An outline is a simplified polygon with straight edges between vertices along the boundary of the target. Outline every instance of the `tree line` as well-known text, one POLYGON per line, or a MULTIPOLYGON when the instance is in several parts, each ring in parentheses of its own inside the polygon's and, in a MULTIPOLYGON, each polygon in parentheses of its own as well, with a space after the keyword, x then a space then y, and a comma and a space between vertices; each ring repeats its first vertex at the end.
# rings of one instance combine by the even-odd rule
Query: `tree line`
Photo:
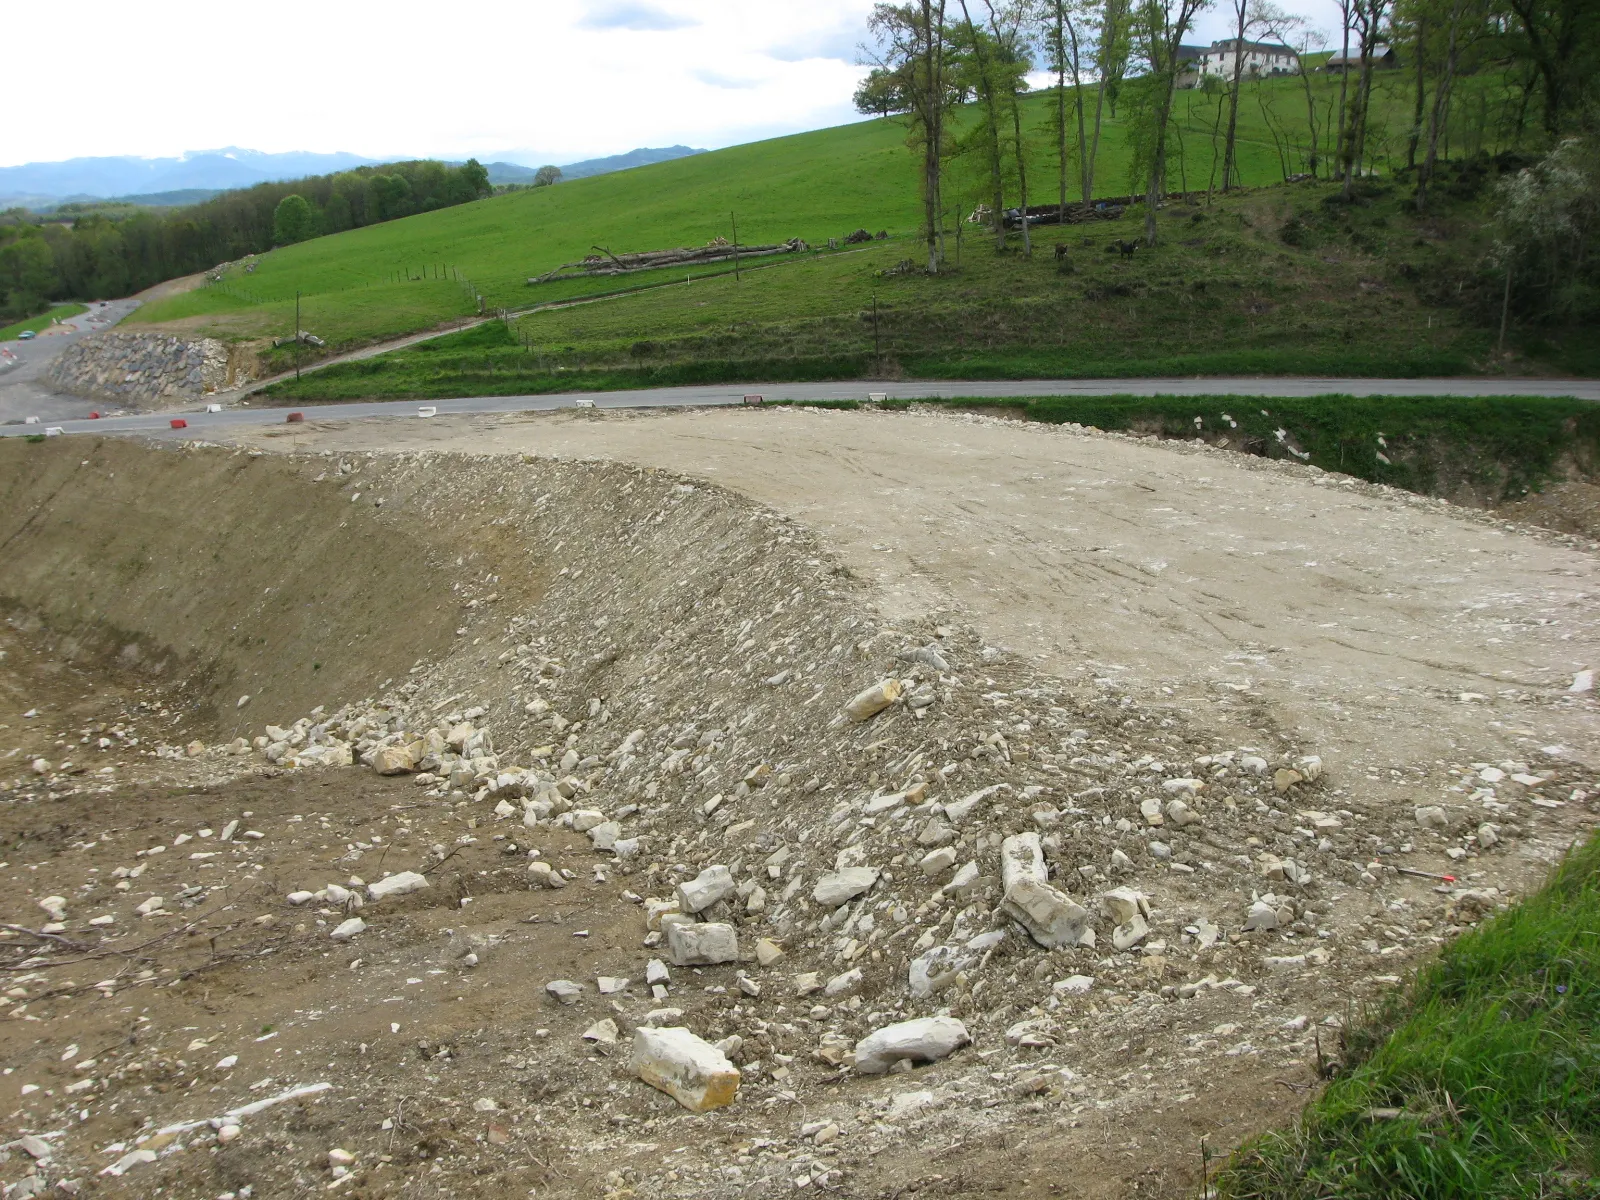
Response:
MULTIPOLYGON (((1011 235, 1004 213, 1038 204, 1046 172, 1054 176, 1051 199, 1065 211, 1072 190, 1087 204, 1093 199, 1104 117, 1127 104, 1133 160, 1129 190, 1144 197, 1145 242, 1157 244, 1155 212, 1169 189, 1176 90, 1193 70, 1185 43, 1202 11, 1223 4, 1234 41, 1233 62, 1202 81, 1216 98, 1221 190, 1238 186, 1238 131, 1245 41, 1281 44, 1295 60, 1303 84, 1309 140, 1308 173, 1340 181, 1345 200, 1374 169, 1373 92, 1381 52, 1394 48, 1416 79, 1406 152, 1416 208, 1426 213, 1462 77, 1487 68, 1506 73, 1518 132, 1553 152, 1599 122, 1600 5, 1591 0, 1337 0, 1341 25, 1334 40, 1270 0, 910 0, 876 5, 868 21, 870 71, 855 95, 858 111, 903 118, 918 165, 927 271, 937 273, 945 261, 945 190, 951 164, 961 162, 979 175, 996 249, 1005 250, 1011 235), (1031 74, 1040 68, 1053 75, 1052 150, 1036 161, 1023 129, 1020 102, 1031 74), (1337 94, 1319 108, 1307 59, 1326 47, 1341 57, 1337 94), (953 110, 975 102, 975 119, 955 121, 953 110)), ((1558 162, 1567 173, 1593 157, 1569 145, 1558 162)), ((1032 251, 1028 222, 1016 222, 1024 255, 1032 251)))
POLYGON ((429 160, 389 164, 230 191, 199 204, 170 210, 105 208, 74 219, 71 224, 13 209, 0 222, 0 318, 30 317, 57 300, 120 297, 157 283, 281 245, 472 201, 492 193, 486 169, 474 159, 455 167, 429 160))

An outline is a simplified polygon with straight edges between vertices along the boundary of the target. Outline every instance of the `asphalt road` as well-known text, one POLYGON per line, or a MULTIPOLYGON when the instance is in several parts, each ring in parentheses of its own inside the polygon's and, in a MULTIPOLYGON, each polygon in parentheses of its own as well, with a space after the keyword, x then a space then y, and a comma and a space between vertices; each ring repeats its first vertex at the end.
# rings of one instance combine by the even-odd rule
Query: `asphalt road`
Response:
MULTIPOLYGON (((1263 398, 1304 397, 1332 394, 1420 396, 1424 397, 1508 395, 1566 396, 1600 402, 1600 380, 1249 378, 1148 378, 1138 379, 916 382, 887 383, 864 381, 822 383, 727 385, 511 397, 357 403, 302 406, 308 419, 345 420, 378 417, 416 417, 423 403, 435 407, 441 415, 550 411, 590 400, 599 408, 703 407, 740 404, 746 393, 758 393, 774 400, 864 399, 876 391, 901 399, 971 396, 1098 396, 1118 394, 1238 395, 1263 398)), ((231 406, 216 414, 199 411, 169 412, 90 420, 39 412, 39 424, 0 424, 0 437, 40 433, 47 427, 59 427, 66 433, 124 433, 199 438, 223 434, 231 429, 284 423, 289 409, 263 406, 231 406), (185 429, 173 430, 169 422, 176 416, 188 422, 185 429)), ((0 408, 0 420, 17 421, 19 417, 0 408)))
POLYGON ((10 351, 18 365, 7 369, 0 368, 0 421, 19 421, 35 415, 43 423, 58 424, 66 419, 87 417, 90 412, 105 407, 104 403, 56 392, 44 377, 49 366, 60 353, 83 336, 109 328, 119 322, 140 304, 136 299, 91 303, 87 311, 30 340, 0 341, 0 350, 10 351))

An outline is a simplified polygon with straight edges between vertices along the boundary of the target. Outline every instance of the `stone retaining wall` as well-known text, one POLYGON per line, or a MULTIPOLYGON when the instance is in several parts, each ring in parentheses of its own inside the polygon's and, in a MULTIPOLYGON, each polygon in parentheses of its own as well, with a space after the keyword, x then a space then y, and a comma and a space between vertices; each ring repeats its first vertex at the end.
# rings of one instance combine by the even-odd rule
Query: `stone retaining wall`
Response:
POLYGON ((166 333, 111 331, 83 338, 62 352, 47 374, 51 384, 65 392, 135 408, 156 408, 166 403, 198 399, 220 389, 247 381, 250 373, 234 362, 228 345, 212 338, 183 339, 166 333))

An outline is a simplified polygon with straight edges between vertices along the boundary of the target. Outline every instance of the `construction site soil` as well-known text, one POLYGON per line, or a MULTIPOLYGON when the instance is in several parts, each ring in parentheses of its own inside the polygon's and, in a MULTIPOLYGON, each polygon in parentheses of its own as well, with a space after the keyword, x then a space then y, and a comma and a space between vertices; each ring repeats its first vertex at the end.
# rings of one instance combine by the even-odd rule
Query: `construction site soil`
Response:
POLYGON ((1452 936, 1536 884, 1600 809, 1595 700, 1597 562, 1591 542, 1295 466, 1080 430, 949 415, 767 411, 312 423, 229 447, 80 439, 0 445, 0 990, 5 1194, 378 1197, 907 1195, 1192 1196, 1205 1162, 1303 1103, 1346 1022, 1452 936), (640 1030, 683 1027, 739 1067, 733 1103, 697 1113, 639 1078, 640 1030), (938 1015, 959 1021, 963 1036, 877 1074, 860 1041, 886 1026, 938 1015), (1055 923, 1020 902, 1016 874, 1032 855, 1055 923))

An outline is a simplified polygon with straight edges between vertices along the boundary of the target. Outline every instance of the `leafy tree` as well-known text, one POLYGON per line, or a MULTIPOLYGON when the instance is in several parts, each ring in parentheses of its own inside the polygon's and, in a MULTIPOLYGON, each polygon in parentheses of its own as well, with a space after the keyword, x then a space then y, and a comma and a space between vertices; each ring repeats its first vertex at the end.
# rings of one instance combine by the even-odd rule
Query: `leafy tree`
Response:
POLYGON ((0 311, 11 317, 25 317, 38 310, 52 291, 57 278, 54 256, 46 240, 31 228, 24 235, 0 247, 0 311))
POLYGON ((873 68, 854 92, 853 101, 856 111, 864 115, 886 116, 907 112, 911 107, 907 76, 910 64, 902 64, 897 70, 891 70, 880 67, 873 68))
POLYGON ((1497 239, 1490 261, 1504 273, 1507 306, 1514 298, 1518 310, 1536 319, 1578 324, 1600 322, 1600 265, 1592 250, 1600 228, 1600 145, 1592 138, 1564 139, 1538 163, 1500 181, 1496 190, 1497 239))
POLYGON ((476 158, 470 158, 457 172, 458 179, 464 187, 466 194, 464 198, 468 200, 484 197, 492 194, 492 188, 487 171, 476 158))
POLYGON ((292 193, 278 202, 273 215, 273 238, 276 245, 288 245, 306 240, 316 233, 316 215, 310 203, 298 193, 292 193))
POLYGON ((1518 35, 1513 49, 1519 57, 1532 63, 1541 80, 1544 103, 1543 121, 1547 132, 1553 135, 1569 128, 1574 117, 1583 112, 1586 104, 1600 92, 1595 80, 1600 71, 1600 5, 1593 0, 1504 0, 1515 21, 1518 35))
MULTIPOLYGON (((1131 32, 1149 68, 1146 140, 1149 156, 1146 162, 1145 243, 1153 248, 1157 241, 1156 212, 1158 204, 1165 198, 1167 141, 1177 77, 1181 65, 1179 49, 1198 12, 1210 5, 1211 0, 1138 0, 1133 15, 1131 32)), ((1386 0, 1371 0, 1381 4, 1386 0)))
POLYGON ((949 64, 949 32, 945 24, 945 0, 914 0, 903 4, 877 3, 867 22, 876 47, 865 51, 878 69, 899 80, 903 86, 909 146, 920 156, 919 190, 923 204, 923 230, 927 248, 927 271, 935 274, 943 259, 943 164, 948 149, 943 120, 960 93, 949 64))
POLYGON ((560 181, 562 177, 562 173, 558 167, 553 165, 544 165, 537 169, 533 182, 533 186, 538 187, 552 186, 560 181))
POLYGON ((409 215, 414 211, 412 187, 404 175, 398 173, 387 175, 375 175, 370 182, 370 210, 375 221, 385 221, 409 215))

